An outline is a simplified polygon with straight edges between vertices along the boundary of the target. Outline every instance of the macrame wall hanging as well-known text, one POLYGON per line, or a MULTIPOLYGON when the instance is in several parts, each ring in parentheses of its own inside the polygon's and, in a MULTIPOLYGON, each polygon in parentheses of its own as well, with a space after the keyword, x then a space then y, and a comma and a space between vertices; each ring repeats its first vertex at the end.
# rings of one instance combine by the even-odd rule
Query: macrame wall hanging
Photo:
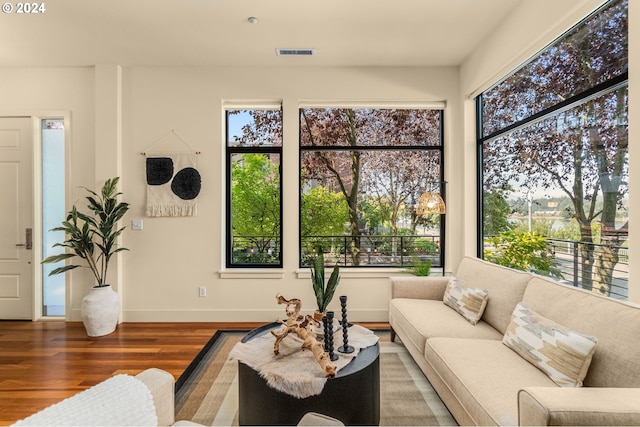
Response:
POLYGON ((201 177, 197 167, 197 155, 201 153, 192 149, 189 144, 181 138, 173 130, 155 142, 142 153, 146 158, 146 176, 147 192, 146 217, 170 217, 193 216, 197 215, 197 198, 201 189, 201 177), (165 151, 151 152, 151 148, 170 137, 181 143, 182 147, 187 146, 190 151, 165 151))

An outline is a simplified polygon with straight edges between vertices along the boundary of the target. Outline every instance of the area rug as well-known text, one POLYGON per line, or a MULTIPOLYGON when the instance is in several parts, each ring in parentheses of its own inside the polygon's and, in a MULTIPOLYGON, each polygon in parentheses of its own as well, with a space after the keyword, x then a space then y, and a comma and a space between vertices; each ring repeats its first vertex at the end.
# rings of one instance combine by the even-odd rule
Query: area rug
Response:
MULTIPOLYGON (((242 339, 246 332, 230 331, 218 331, 196 359, 176 382, 176 420, 190 420, 207 426, 227 426, 238 425, 238 397, 237 360, 228 361, 227 357, 234 345, 242 339)), ((400 342, 390 343, 388 331, 376 332, 380 339, 380 426, 422 426, 457 425, 454 420, 404 346, 400 342)))

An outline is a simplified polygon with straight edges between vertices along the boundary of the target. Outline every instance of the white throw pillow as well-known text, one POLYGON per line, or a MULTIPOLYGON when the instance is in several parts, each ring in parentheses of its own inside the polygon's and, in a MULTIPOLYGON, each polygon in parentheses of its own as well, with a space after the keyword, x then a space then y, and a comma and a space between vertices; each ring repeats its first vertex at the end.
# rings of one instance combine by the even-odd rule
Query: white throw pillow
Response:
POLYGON ((488 300, 488 291, 485 289, 461 286, 455 277, 451 277, 447 285, 443 299, 444 304, 450 307, 460 314, 472 324, 475 326, 482 316, 486 307, 488 300))
POLYGON ((503 338, 503 343, 546 374, 559 386, 572 387, 580 387, 587 373, 597 342, 595 337, 582 334, 564 327, 551 320, 546 318, 531 310, 524 303, 518 303, 512 315, 511 321, 503 338))

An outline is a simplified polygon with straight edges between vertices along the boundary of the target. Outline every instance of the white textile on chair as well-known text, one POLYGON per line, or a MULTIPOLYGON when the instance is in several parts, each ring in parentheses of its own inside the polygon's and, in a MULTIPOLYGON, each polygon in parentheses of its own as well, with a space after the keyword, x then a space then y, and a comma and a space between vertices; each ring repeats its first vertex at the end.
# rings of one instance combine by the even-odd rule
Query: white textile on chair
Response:
POLYGON ((14 424, 16 426, 155 426, 158 422, 152 396, 146 385, 138 379, 128 375, 121 374, 110 378, 82 392, 49 407, 14 424))
MULTIPOLYGON (((321 393, 327 380, 324 376, 321 368, 312 352, 307 350, 301 350, 302 340, 291 332, 280 344, 280 355, 274 355, 273 347, 275 338, 272 334, 268 333, 242 343, 236 344, 229 355, 229 360, 239 360, 257 371, 270 387, 298 398, 304 398, 321 393)), ((339 370, 346 366, 350 361, 358 355, 360 349, 375 345, 378 341, 378 337, 371 331, 359 325, 354 325, 348 328, 348 337, 349 345, 354 347, 355 351, 350 354, 344 354, 336 351, 343 343, 342 329, 337 330, 334 334, 334 353, 339 355, 339 359, 333 362, 339 370)))

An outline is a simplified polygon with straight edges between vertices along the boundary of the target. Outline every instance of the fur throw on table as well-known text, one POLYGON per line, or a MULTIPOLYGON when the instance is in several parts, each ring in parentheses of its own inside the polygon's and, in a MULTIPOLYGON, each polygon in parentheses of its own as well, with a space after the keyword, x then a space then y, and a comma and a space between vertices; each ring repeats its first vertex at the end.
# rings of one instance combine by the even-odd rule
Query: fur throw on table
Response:
MULTIPOLYGON (((277 390, 298 398, 304 398, 320 394, 327 380, 324 376, 321 368, 311 351, 300 350, 303 340, 290 333, 280 344, 280 353, 276 356, 273 351, 274 336, 268 333, 242 343, 236 344, 229 355, 229 360, 236 360, 241 361, 255 370, 267 381, 268 385, 277 390)), ((336 352, 340 357, 334 363, 339 371, 358 355, 360 349, 375 345, 378 341, 378 337, 371 331, 358 325, 354 325, 349 328, 349 344, 356 349, 352 354, 344 354, 336 352)), ((339 329, 334 336, 334 343, 342 343, 342 333, 339 329)))

